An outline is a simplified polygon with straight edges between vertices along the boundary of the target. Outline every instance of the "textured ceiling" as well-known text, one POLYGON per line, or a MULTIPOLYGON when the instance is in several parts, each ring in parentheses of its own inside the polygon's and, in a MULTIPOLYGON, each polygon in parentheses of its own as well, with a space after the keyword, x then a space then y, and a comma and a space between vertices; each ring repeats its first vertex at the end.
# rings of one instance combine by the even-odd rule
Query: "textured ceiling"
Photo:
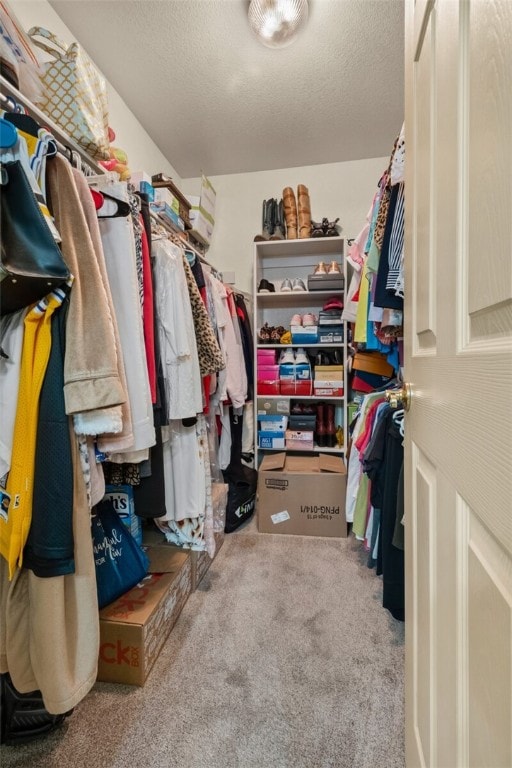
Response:
POLYGON ((210 175, 254 171, 385 156, 403 121, 403 0, 310 0, 308 25, 290 47, 276 51, 262 46, 252 35, 247 22, 247 0, 87 0, 50 0, 53 7, 93 58, 162 151, 183 178, 197 176, 201 170, 210 175))

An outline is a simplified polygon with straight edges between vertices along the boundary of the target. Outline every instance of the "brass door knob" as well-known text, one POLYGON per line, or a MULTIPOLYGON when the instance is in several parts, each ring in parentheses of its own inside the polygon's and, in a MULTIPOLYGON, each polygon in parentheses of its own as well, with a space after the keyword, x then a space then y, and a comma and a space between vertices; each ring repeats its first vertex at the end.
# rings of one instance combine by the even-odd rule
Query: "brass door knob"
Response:
POLYGON ((386 390, 385 395, 387 401, 392 409, 402 408, 406 411, 410 409, 412 394, 411 385, 408 383, 404 383, 401 390, 386 390))

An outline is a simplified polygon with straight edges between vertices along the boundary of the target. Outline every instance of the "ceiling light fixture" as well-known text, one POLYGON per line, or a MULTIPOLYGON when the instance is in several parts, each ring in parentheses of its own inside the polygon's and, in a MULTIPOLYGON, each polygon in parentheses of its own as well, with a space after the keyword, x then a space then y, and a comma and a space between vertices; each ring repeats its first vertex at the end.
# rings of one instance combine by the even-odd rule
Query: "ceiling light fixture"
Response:
POLYGON ((251 0, 248 12, 249 23, 256 36, 265 46, 273 48, 284 47, 292 43, 296 38, 300 30, 306 22, 308 17, 308 0, 251 0))

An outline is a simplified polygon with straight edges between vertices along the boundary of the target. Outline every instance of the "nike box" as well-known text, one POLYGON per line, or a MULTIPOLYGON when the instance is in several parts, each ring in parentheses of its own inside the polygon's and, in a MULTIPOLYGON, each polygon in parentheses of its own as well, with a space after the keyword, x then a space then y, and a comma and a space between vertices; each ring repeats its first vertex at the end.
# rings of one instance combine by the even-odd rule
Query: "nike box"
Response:
POLYGON ((192 590, 192 565, 190 552, 165 544, 160 546, 148 547, 146 551, 150 559, 150 571, 159 570, 150 573, 133 589, 100 611, 100 647, 98 667, 98 681, 128 684, 142 686, 155 662, 166 639, 177 620, 192 590))

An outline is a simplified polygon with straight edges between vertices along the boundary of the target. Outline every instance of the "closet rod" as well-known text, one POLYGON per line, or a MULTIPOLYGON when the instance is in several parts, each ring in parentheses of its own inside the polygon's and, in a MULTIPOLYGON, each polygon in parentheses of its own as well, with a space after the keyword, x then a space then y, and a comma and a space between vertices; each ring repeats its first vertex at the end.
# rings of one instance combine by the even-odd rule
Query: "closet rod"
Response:
POLYGON ((70 159, 70 151, 77 153, 83 161, 85 166, 89 167, 93 171, 100 174, 104 174, 106 170, 93 159, 70 137, 40 109, 2 76, 0 76, 0 100, 2 107, 7 111, 15 111, 16 107, 13 102, 24 107, 30 115, 53 135, 60 153, 70 159))

